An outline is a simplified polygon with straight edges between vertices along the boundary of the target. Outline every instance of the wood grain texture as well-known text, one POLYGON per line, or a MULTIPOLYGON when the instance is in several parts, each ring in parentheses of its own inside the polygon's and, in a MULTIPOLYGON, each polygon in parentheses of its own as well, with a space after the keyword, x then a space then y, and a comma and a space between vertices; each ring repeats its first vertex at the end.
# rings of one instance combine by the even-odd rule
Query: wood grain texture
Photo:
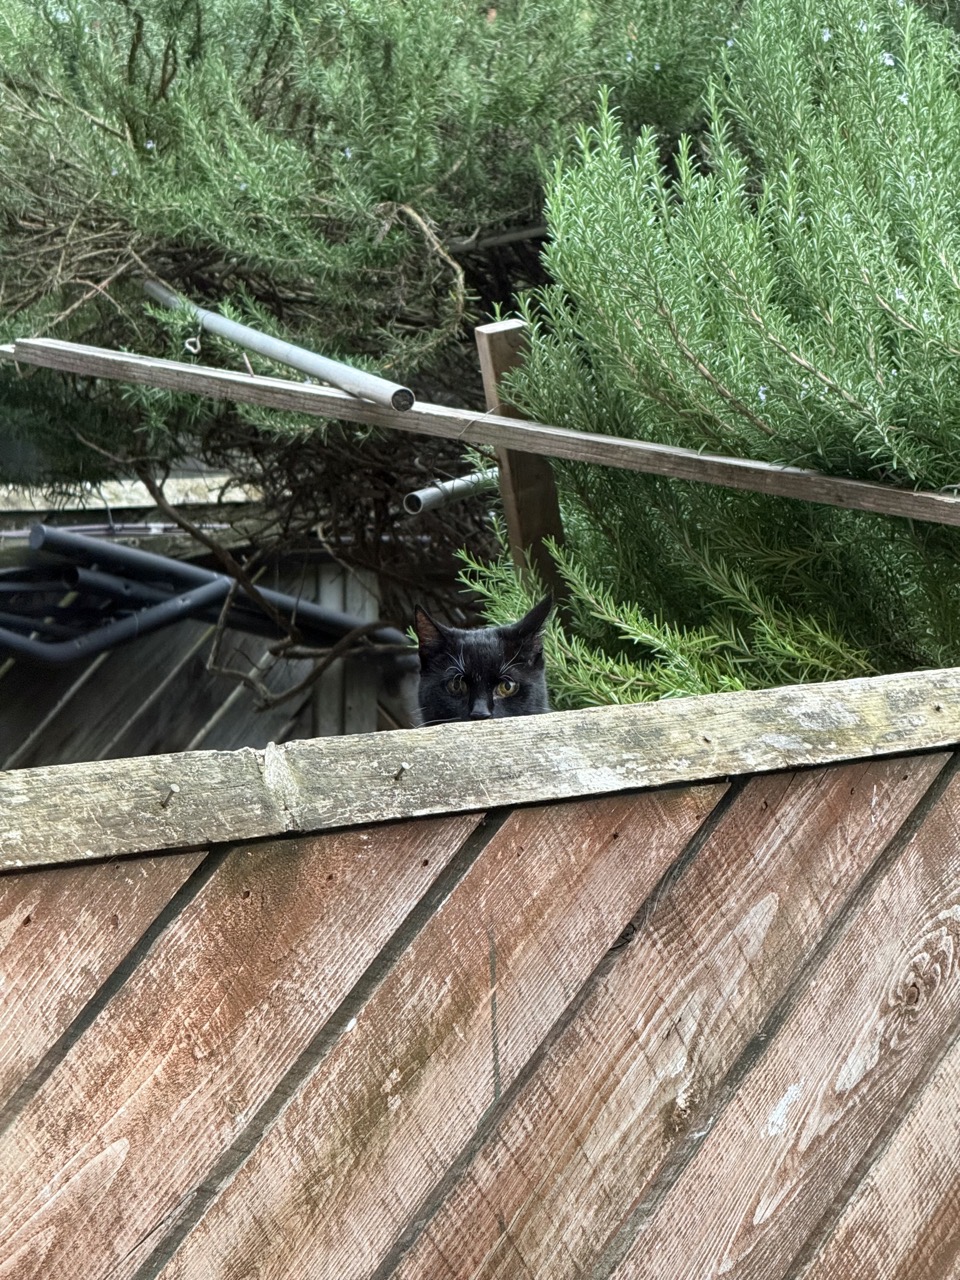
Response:
POLYGON ((909 491, 873 483, 825 475, 810 470, 702 453, 688 449, 571 430, 489 414, 477 414, 430 404, 418 404, 404 413, 385 409, 332 389, 134 355, 50 339, 24 339, 15 344, 15 360, 87 376, 117 380, 309 415, 366 423, 419 434, 626 469, 859 510, 960 526, 960 499, 942 493, 909 491))
POLYGON ((884 1151, 857 1188, 824 1246, 798 1275, 798 1280, 827 1280, 847 1276, 882 1276, 884 1280, 946 1280, 960 1270, 960 1041, 951 1048, 884 1151))
POLYGON ((835 1203, 881 1129, 911 1095, 918 1078, 955 1037, 960 1019, 960 969, 956 962, 960 934, 960 778, 956 774, 908 846, 877 881, 854 912, 780 1028, 652 1217, 644 1223, 615 1274, 619 1278, 732 1276, 742 1280, 779 1280, 826 1210, 835 1203))
MULTIPOLYGON (((540 455, 500 447, 497 451, 500 492, 512 558, 520 571, 532 568, 557 602, 565 598, 568 589, 544 543, 547 538, 562 546, 564 536, 556 485, 549 461, 540 455)), ((505 374, 522 363, 526 342, 527 325, 522 321, 514 319, 477 326, 475 333, 487 411, 518 420, 522 415, 502 397, 502 380, 505 374)))
POLYGON ((0 1257, 17 1280, 130 1276, 136 1269, 146 1241, 183 1208, 225 1148, 239 1136, 300 1054, 477 823, 476 815, 236 849, 160 937, 142 965, 75 1044, 0 1141, 0 1257))
POLYGON ((0 773, 0 867, 17 867, 271 835, 289 831, 312 831, 428 814, 570 798, 955 745, 960 741, 960 670, 952 669, 525 717, 469 725, 457 724, 291 744, 233 753, 193 753, 0 773), (174 782, 180 789, 163 805, 174 782))
POLYGON ((4 1105, 203 859, 199 852, 151 859, 38 871, 0 878, 0 1106, 4 1105))
POLYGON ((360 1013, 355 1029, 336 1046, 162 1274, 164 1280, 215 1276, 233 1280, 255 1273, 261 1280, 285 1280, 292 1276, 368 1278, 490 1108, 510 1084, 638 906, 723 792, 714 786, 632 798, 625 797, 515 811, 360 1013))
POLYGON ((948 757, 878 762, 754 780, 737 796, 681 878, 662 893, 651 916, 569 1024, 394 1273, 397 1280, 546 1276, 558 1280, 590 1274, 606 1241, 641 1198, 677 1143, 709 1122, 713 1092, 791 982, 806 956, 948 757))
MULTIPOLYGON (((156 502, 141 481, 128 479, 102 481, 88 491, 65 498, 63 494, 36 486, 19 486, 0 484, 0 513, 34 515, 51 511, 114 510, 156 510, 156 502)), ((254 487, 238 485, 227 471, 211 471, 187 475, 172 475, 165 480, 164 495, 173 506, 211 506, 255 502, 261 499, 262 493, 254 487)))

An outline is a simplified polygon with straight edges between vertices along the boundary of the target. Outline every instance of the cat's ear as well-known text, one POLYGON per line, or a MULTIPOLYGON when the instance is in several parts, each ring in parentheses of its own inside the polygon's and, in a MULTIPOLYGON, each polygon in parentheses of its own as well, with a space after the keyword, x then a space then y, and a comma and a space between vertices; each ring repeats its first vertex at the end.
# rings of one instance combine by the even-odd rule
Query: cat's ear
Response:
POLYGON ((517 632, 525 637, 539 634, 543 629, 553 605, 552 595, 548 594, 515 624, 517 632))
POLYGON ((526 656, 538 665, 542 662, 543 644, 542 632, 553 605, 552 596, 548 594, 525 615, 509 628, 510 633, 519 639, 526 656))
POLYGON ((432 618, 421 606, 417 605, 414 612, 414 628, 418 637, 419 647, 422 654, 430 656, 445 648, 446 639, 443 627, 432 618))

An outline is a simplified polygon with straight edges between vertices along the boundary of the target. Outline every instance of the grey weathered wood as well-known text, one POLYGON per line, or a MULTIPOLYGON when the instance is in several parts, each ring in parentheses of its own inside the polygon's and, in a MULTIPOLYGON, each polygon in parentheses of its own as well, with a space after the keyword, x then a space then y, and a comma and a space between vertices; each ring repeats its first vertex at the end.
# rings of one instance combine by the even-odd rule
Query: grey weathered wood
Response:
POLYGON ((408 413, 397 413, 326 388, 128 354, 49 339, 25 339, 15 343, 16 360, 87 376, 119 380, 322 417, 331 417, 471 443, 615 467, 824 504, 951 525, 960 525, 960 499, 943 493, 909 491, 878 484, 825 475, 811 470, 698 452, 694 450, 558 428, 492 414, 475 414, 436 405, 416 405, 408 413))
MULTIPOLYGON (((312 697, 312 736, 319 737, 337 736, 343 734, 344 678, 344 663, 338 660, 325 670, 314 685, 312 697)), ((321 564, 317 568, 319 587, 319 601, 322 606, 346 613, 345 595, 346 571, 343 566, 335 562, 321 564)))
MULTIPOLYGON (((532 569, 558 600, 565 594, 565 585, 544 542, 547 538, 562 544, 563 530, 556 485, 549 461, 543 456, 500 447, 497 451, 500 490, 513 562, 520 571, 532 569)), ((524 321, 514 319, 478 326, 475 333, 487 411, 510 418, 522 416, 513 406, 503 400, 501 382, 505 373, 521 364, 526 340, 526 326, 524 321)))
MULTIPOLYGON (((376 732, 378 727, 377 697, 379 678, 376 666, 361 657, 346 660, 342 665, 344 673, 343 732, 348 734, 376 732)), ((351 569, 347 576, 344 589, 345 609, 347 613, 366 622, 378 620, 380 604, 376 574, 371 571, 351 569)))
POLYGON ((394 733, 359 735, 228 753, 200 752, 0 773, 0 868, 38 865, 298 831, 307 832, 405 817, 617 792, 660 785, 953 746, 960 744, 960 669, 947 669, 846 681, 680 699, 480 723, 440 725, 394 733))
MULTIPOLYGON (((156 502, 141 481, 121 479, 102 482, 82 493, 67 497, 44 488, 7 485, 0 485, 0 513, 26 515, 41 513, 41 517, 51 510, 102 510, 106 507, 127 510, 156 508, 156 502)), ((183 476, 170 476, 165 483, 164 495, 173 506, 209 506, 213 504, 240 504, 259 501, 262 494, 253 487, 238 485, 228 472, 220 471, 183 476)))

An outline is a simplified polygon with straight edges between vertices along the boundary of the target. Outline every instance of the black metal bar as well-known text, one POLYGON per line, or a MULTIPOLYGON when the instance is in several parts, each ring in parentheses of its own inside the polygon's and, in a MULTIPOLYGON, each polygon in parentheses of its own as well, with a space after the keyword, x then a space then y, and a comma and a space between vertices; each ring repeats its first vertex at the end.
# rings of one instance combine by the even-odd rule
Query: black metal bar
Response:
POLYGON ((170 598, 171 591, 133 580, 76 565, 69 565, 64 568, 61 578, 64 588, 92 595, 99 595, 135 607, 160 603, 170 598))
MULTIPOLYGON (((161 602, 170 597, 170 591, 144 583, 76 565, 69 565, 64 568, 62 579, 66 586, 79 592, 105 597, 132 607, 141 607, 161 602)), ((281 633, 269 617, 251 603, 248 609, 238 607, 240 601, 235 599, 228 617, 228 624, 235 629, 275 640, 281 633)), ((204 622, 217 623, 222 611, 222 602, 214 606, 206 606, 193 612, 191 616, 204 622)), ((330 637, 324 636, 322 641, 327 642, 330 637)))
MULTIPOLYGON (((31 549, 56 553, 68 559, 82 561, 133 578, 143 577, 174 583, 178 587, 191 587, 218 580, 231 586, 234 580, 228 576, 148 552, 39 524, 31 530, 30 541, 31 549)), ((258 586, 262 598, 304 631, 313 633, 313 638, 326 642, 332 636, 338 638, 365 624, 365 620, 258 586)), ((384 626, 369 634, 367 638, 377 645, 408 645, 408 637, 396 628, 384 626)), ((238 596, 234 606, 248 611, 256 608, 245 596, 238 596)))
POLYGON ((91 656, 191 615, 193 611, 225 596, 230 584, 228 578, 218 578, 171 597, 162 603, 138 611, 73 639, 47 643, 19 635, 12 631, 0 629, 0 649, 52 665, 62 665, 83 657, 91 656))
POLYGON ((77 628, 53 620, 47 616, 32 616, 11 613, 0 611, 0 629, 5 628, 27 634, 40 633, 56 638, 68 638, 77 636, 77 628))

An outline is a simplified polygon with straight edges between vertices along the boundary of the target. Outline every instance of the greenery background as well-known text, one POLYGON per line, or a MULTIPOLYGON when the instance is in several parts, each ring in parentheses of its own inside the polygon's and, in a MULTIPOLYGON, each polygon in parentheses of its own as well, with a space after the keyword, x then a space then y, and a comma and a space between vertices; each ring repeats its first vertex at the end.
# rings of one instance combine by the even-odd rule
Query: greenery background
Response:
MULTIPOLYGON (((757 0, 743 4, 557 0, 480 5, 441 0, 420 3, 76 0, 38 4, 12 0, 0 16, 0 148, 6 181, 0 193, 0 339, 39 333, 182 358, 187 321, 144 306, 139 277, 152 272, 193 299, 332 356, 348 357, 415 385, 421 397, 479 404, 471 323, 518 304, 532 326, 531 352, 510 393, 526 413, 555 424, 792 463, 908 487, 939 488, 960 484, 958 413, 960 334, 956 140, 960 111, 954 10, 898 0, 757 0), (519 226, 528 236, 504 244, 501 234, 519 226)), ((960 662, 958 538, 952 530, 565 463, 556 468, 568 541, 557 557, 570 586, 572 623, 551 632, 552 689, 562 707, 960 662)), ((146 463, 158 471, 189 455, 216 461, 265 486, 278 511, 274 538, 287 542, 319 521, 380 569, 404 489, 462 464, 455 447, 385 440, 334 424, 318 432, 275 414, 1 368, 0 413, 22 452, 0 451, 8 479, 37 468, 65 485, 146 463)), ((531 599, 503 559, 492 562, 490 530, 478 501, 422 527, 444 553, 465 544, 466 579, 494 619, 514 615, 531 599)), ((201 361, 237 366, 237 353, 205 336, 201 361)))

